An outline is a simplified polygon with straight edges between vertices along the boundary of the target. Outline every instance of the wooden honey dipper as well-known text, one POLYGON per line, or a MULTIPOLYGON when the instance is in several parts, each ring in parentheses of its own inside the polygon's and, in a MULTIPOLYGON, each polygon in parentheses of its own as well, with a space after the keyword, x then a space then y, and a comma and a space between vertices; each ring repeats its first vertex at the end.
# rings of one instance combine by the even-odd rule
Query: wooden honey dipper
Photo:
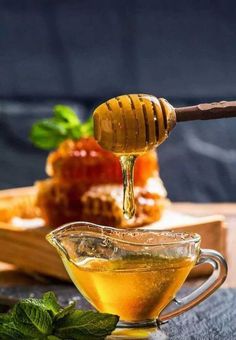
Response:
POLYGON ((102 147, 119 155, 123 176, 124 195, 123 202, 123 214, 129 219, 133 217, 135 213, 133 183, 133 169, 136 156, 156 147, 166 140, 169 134, 175 126, 176 122, 196 120, 201 120, 236 117, 236 101, 228 102, 224 101, 216 103, 203 104, 187 107, 175 108, 164 99, 145 94, 131 94, 129 95, 124 95, 110 99, 96 108, 93 114, 94 124, 94 132, 95 138, 102 147))
POLYGON ((236 117, 236 101, 229 102, 225 101, 205 104, 201 104, 194 106, 175 108, 164 99, 145 94, 131 94, 129 95, 124 95, 110 99, 96 108, 93 114, 94 124, 94 132, 95 138, 102 147, 115 153, 120 155, 129 154, 139 154, 147 151, 159 145, 168 138, 169 133, 174 129, 176 122, 196 120, 203 120, 236 117))

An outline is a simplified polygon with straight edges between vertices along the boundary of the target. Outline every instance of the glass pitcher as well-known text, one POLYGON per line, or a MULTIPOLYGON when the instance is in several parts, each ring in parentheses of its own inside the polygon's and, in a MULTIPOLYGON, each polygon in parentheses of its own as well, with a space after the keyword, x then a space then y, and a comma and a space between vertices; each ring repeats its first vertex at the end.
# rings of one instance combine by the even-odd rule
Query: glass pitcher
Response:
POLYGON ((47 235, 47 239, 57 250, 61 257, 67 271, 75 285, 88 302, 100 312, 115 314, 120 317, 119 327, 152 327, 158 323, 162 323, 188 310, 208 297, 224 282, 227 274, 227 265, 222 255, 214 250, 200 249, 200 238, 199 234, 164 231, 158 231, 145 229, 116 229, 84 222, 75 222, 63 226, 53 231, 47 235), (192 267, 206 263, 211 265, 213 269, 211 276, 198 288, 182 299, 175 299, 176 295, 185 281, 192 267))

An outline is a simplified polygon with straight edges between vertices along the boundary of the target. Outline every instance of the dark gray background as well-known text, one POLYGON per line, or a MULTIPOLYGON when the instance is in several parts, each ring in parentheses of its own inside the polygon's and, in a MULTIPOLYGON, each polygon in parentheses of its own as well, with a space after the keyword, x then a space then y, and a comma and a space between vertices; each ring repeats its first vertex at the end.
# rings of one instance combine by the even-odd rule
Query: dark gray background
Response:
MULTIPOLYGON (((86 117, 96 104, 110 97, 124 93, 144 92, 167 98, 173 105, 189 105, 207 101, 236 99, 236 1, 213 0, 167 0, 163 1, 155 0, 114 0, 60 1, 0 0, 0 188, 27 185, 31 185, 36 179, 45 177, 44 168, 46 153, 33 148, 27 138, 28 132, 34 120, 50 115, 52 106, 56 103, 68 103, 73 105, 82 117, 86 117)), ((166 142, 159 149, 162 176, 172 200, 206 201, 236 201, 236 119, 218 121, 186 123, 179 124, 166 142)))

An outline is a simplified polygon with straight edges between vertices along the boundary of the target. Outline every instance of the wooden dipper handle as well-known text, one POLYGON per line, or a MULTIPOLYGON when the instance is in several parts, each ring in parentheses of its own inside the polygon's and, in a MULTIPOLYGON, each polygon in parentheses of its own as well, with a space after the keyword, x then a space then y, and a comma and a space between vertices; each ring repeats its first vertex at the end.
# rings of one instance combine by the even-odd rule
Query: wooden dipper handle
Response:
POLYGON ((222 102, 218 102, 201 104, 194 106, 175 108, 176 116, 176 121, 178 122, 182 121, 203 120, 215 119, 226 118, 236 117, 236 101, 220 101, 222 102))

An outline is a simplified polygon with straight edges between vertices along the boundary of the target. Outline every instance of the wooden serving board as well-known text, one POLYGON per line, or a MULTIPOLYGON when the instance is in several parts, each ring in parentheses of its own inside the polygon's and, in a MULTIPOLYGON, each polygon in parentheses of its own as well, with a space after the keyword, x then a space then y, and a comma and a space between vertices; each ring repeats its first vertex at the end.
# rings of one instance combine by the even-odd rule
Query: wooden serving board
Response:
MULTIPOLYGON (((20 268, 24 271, 31 273, 37 273, 58 278, 62 280, 69 280, 68 276, 66 272, 59 256, 56 251, 45 239, 46 234, 52 230, 43 224, 43 220, 37 217, 32 219, 12 218, 10 222, 1 222, 1 212, 0 214, 0 261, 12 264, 20 268)), ((208 248, 217 250, 226 256, 226 238, 227 228, 223 216, 217 215, 202 217, 196 217, 189 215, 185 215, 170 209, 164 215, 160 221, 146 227, 153 229, 162 230, 167 230, 195 232, 201 235, 201 248, 208 248)), ((14 196, 19 200, 20 195, 27 196, 27 191, 32 197, 32 188, 22 188, 0 191, 0 203, 7 197, 12 197, 11 204, 14 204, 14 196)), ((209 267, 201 267, 195 269, 192 275, 201 275, 209 273, 209 267)))

